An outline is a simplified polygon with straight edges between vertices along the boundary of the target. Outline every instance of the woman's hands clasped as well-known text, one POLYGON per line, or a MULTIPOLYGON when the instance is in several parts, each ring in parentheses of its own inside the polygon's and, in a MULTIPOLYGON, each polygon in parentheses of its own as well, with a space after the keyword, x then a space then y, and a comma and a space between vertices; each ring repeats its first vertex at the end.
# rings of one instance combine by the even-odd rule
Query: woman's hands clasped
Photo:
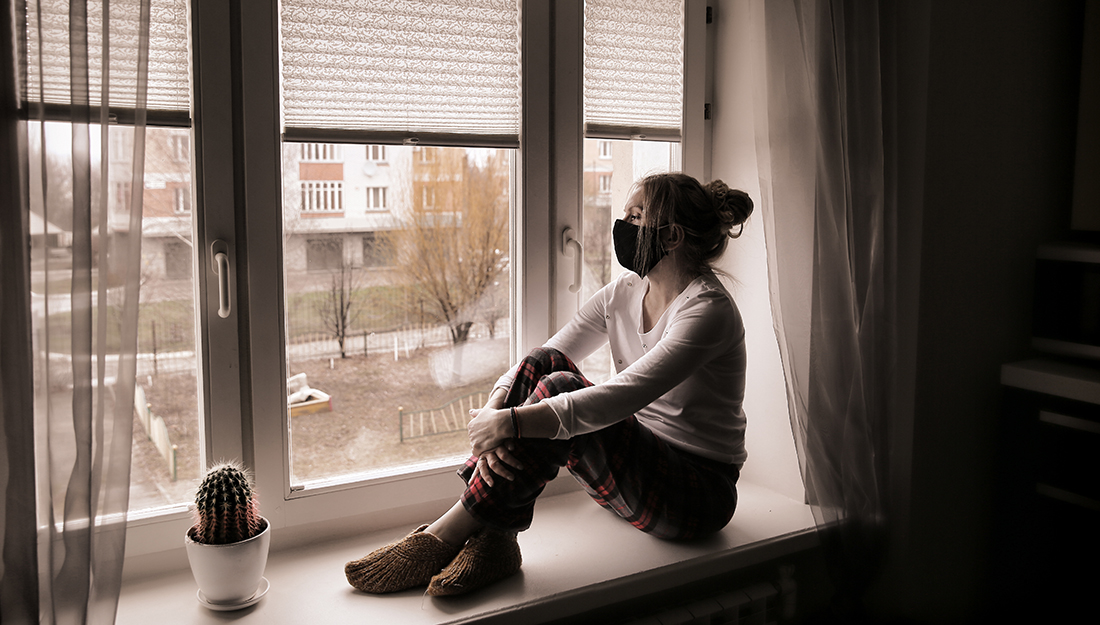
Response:
POLYGON ((492 486, 494 482, 494 476, 498 475, 510 481, 515 477, 512 469, 522 470, 523 466, 511 453, 514 448, 510 412, 507 408, 502 410, 486 407, 479 410, 470 410, 472 418, 467 427, 472 453, 478 457, 476 469, 486 483, 492 486))
POLYGON ((487 451, 500 447, 504 442, 512 436, 510 413, 509 409, 497 409, 486 407, 479 410, 470 410, 472 418, 467 425, 468 436, 471 444, 471 451, 473 455, 480 456, 487 451))

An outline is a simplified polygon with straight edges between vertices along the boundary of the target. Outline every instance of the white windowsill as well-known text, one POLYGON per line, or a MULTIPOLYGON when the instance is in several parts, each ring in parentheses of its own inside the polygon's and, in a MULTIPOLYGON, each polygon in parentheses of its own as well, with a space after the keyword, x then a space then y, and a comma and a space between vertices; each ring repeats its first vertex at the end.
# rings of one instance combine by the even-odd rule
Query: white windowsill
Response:
POLYGON ((466 597, 443 599, 427 598, 421 589, 382 596, 365 595, 349 587, 343 573, 343 564, 406 534, 412 527, 395 528, 354 537, 304 544, 271 553, 265 574, 271 589, 258 604, 237 612, 212 612, 196 602, 196 587, 189 569, 127 579, 123 585, 116 624, 121 625, 163 622, 205 624, 233 620, 246 624, 350 623, 355 622, 429 624, 470 622, 496 617, 505 622, 535 623, 569 616, 752 565, 809 548, 818 544, 810 507, 765 488, 742 482, 738 485, 739 505, 733 520, 721 533, 703 540, 684 543, 664 541, 643 534, 594 503, 581 491, 541 497, 537 505, 533 527, 519 536, 524 562, 520 574, 466 597))

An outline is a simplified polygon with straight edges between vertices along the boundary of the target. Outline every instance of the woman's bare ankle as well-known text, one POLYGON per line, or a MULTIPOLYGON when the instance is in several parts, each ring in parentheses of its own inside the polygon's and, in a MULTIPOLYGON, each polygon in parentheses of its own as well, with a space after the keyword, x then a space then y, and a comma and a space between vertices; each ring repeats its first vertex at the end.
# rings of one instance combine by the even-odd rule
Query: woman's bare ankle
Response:
POLYGON ((432 535, 450 545, 457 547, 464 545, 467 539, 482 527, 481 523, 472 517, 462 504, 458 502, 438 519, 427 527, 424 532, 432 535))

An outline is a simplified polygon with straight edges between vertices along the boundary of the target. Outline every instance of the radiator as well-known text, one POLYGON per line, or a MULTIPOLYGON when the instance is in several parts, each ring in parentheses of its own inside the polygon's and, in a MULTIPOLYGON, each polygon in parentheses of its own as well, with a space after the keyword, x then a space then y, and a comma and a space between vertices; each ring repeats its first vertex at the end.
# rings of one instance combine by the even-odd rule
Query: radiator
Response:
POLYGON ((778 583, 760 583, 735 591, 722 593, 712 597, 666 609, 654 614, 628 621, 623 625, 774 625, 791 620, 795 613, 795 586, 793 578, 793 567, 781 567, 781 577, 778 583))

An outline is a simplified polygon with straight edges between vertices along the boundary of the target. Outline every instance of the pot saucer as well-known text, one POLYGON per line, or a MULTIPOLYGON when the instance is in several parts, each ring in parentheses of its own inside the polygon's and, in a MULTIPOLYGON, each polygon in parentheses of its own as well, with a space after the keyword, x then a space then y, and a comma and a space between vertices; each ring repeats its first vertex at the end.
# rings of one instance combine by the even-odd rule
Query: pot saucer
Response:
POLYGON ((241 609, 256 604, 269 590, 270 584, 266 577, 262 577, 256 592, 250 597, 244 601, 233 603, 211 603, 199 589, 197 592, 197 600, 206 608, 217 611, 229 611, 241 609))

